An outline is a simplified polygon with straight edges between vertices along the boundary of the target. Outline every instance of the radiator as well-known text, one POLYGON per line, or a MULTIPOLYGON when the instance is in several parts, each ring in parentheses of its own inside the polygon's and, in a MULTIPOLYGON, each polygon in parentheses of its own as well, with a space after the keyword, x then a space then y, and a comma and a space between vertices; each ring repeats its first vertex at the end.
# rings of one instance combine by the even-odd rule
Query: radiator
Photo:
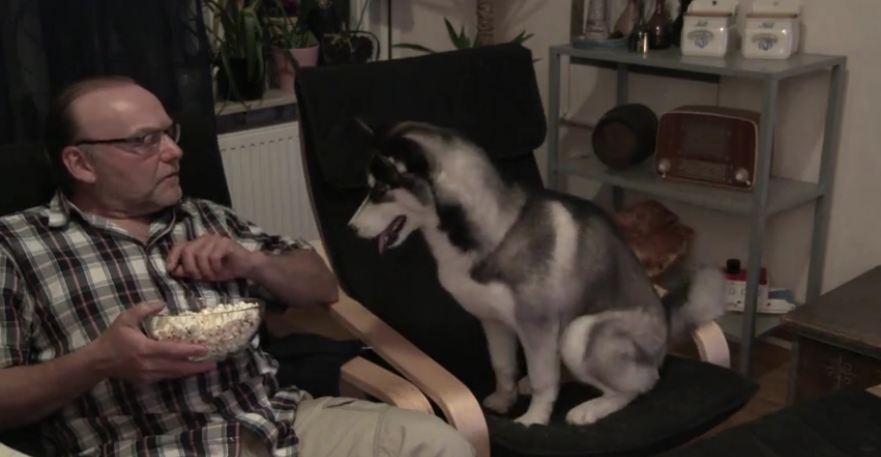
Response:
POLYGON ((232 207, 235 212, 271 233, 312 240, 319 239, 305 183, 300 151, 298 123, 291 122, 277 125, 218 135, 219 146, 231 196, 232 207))

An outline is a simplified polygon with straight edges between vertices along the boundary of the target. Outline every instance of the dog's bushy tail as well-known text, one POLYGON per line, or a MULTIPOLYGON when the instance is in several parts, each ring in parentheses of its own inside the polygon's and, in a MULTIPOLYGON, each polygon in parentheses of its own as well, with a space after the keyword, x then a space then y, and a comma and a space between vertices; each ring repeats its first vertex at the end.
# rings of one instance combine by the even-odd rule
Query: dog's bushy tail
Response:
POLYGON ((694 329, 723 315, 725 311, 724 289, 725 285, 723 274, 716 268, 702 268, 693 273, 687 282, 675 290, 670 291, 663 299, 664 304, 668 311, 669 321, 669 334, 671 338, 677 339, 694 329))

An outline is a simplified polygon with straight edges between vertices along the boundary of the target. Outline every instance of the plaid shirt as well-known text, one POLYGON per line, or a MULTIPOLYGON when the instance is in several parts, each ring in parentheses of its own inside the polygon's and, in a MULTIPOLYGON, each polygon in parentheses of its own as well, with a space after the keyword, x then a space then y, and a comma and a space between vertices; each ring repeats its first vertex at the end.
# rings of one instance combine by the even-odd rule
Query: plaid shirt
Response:
MULTIPOLYGON (((165 260, 173 245, 209 233, 222 233, 253 251, 279 252, 293 248, 309 248, 306 243, 268 235, 259 228, 237 217, 227 208, 203 200, 187 199, 160 214, 152 223, 146 245, 103 218, 81 212, 60 193, 48 205, 0 218, 0 368, 45 362, 77 350, 98 338, 122 311, 140 302, 162 300, 171 311, 187 308, 186 296, 216 297, 222 290, 228 297, 252 296, 258 293, 256 286, 243 280, 213 283, 175 278, 166 273, 165 260)), ((256 338, 249 349, 223 361, 212 372, 146 385, 137 385, 109 378, 103 381, 43 422, 42 429, 48 451, 54 454, 189 456, 193 455, 232 456, 240 454, 242 431, 248 429, 279 457, 298 454, 293 425, 298 403, 309 394, 295 389, 279 389, 275 379, 277 362, 257 348, 256 338)))

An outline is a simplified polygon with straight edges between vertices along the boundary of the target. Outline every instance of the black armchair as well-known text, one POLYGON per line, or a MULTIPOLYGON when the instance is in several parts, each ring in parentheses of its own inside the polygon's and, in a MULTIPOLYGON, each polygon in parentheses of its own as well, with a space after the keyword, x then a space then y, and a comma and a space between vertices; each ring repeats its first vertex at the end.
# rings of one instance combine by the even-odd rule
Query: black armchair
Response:
MULTIPOLYGON (((494 382, 483 334, 477 320, 465 312, 438 283, 435 263, 421 237, 412 237, 404 245, 379 257, 373 243, 357 238, 346 224, 366 194, 366 139, 352 119, 359 118, 375 126, 413 119, 453 128, 469 136, 485 149, 503 177, 527 187, 543 186, 533 153, 545 137, 545 119, 529 50, 509 44, 354 66, 322 67, 304 70, 297 79, 304 159, 313 206, 327 255, 352 303, 358 301, 462 381, 469 391, 461 396, 482 399, 493 390, 494 382)), ((509 418, 486 413, 492 456, 554 456, 649 455, 686 442, 722 421, 746 402, 756 390, 753 384, 730 370, 710 363, 668 356, 657 387, 618 413, 587 427, 572 427, 563 421, 567 409, 597 394, 579 383, 564 385, 550 425, 523 427, 511 419, 526 408, 522 398, 509 418)), ((721 350, 698 337, 702 353, 722 366, 728 363, 727 345, 721 350)), ((715 324, 700 330, 698 336, 725 341, 715 324)), ((426 380, 411 369, 403 373, 420 388, 426 380)), ((480 452, 483 438, 467 431, 480 452)), ((441 400, 426 392, 446 412, 441 400)))

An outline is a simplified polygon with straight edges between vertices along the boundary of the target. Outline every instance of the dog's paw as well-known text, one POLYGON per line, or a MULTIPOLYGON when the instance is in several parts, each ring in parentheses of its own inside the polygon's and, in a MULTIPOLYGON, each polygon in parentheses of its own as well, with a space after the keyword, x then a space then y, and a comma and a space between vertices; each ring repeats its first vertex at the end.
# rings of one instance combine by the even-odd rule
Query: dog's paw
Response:
POLYGON ((623 395, 605 395, 585 402, 573 408, 567 413, 566 420, 569 423, 575 425, 583 425, 592 424, 605 417, 621 409, 629 403, 634 397, 633 395, 621 394, 623 395))
POLYGON ((514 391, 497 391, 484 398, 482 403, 485 407, 500 414, 504 414, 508 412, 516 400, 518 394, 514 391))
POLYGON ((545 425, 548 423, 549 419, 548 415, 544 414, 532 414, 528 411, 526 413, 516 419, 515 418, 515 422, 522 424, 520 425, 528 426, 536 424, 545 425))
POLYGON ((528 376, 523 376, 525 377, 521 378, 517 385, 517 389, 520 395, 531 395, 532 391, 531 384, 528 376))
POLYGON ((588 402, 585 402, 571 409, 566 416, 566 422, 573 425, 586 425, 593 424, 604 416, 601 410, 588 402))

